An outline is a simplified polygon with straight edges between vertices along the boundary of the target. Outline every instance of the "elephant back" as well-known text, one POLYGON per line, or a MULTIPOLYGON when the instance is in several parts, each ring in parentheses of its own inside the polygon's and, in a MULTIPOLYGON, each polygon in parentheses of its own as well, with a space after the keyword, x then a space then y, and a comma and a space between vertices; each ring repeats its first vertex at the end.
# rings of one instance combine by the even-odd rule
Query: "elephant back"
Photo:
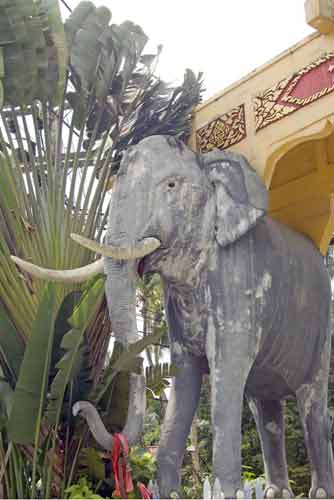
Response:
MULTIPOLYGON (((311 240, 305 236, 266 216, 249 232, 239 239, 237 243, 227 246, 221 250, 220 272, 223 276, 225 295, 223 308, 225 326, 237 317, 240 322, 247 323, 250 316, 249 355, 256 359, 249 378, 254 390, 272 393, 274 387, 278 392, 279 397, 294 391, 316 373, 320 365, 320 359, 328 339, 331 295, 329 278, 322 256, 311 240), (275 379, 277 383, 272 383, 270 377, 275 379)), ((261 396, 268 397, 268 393, 261 396)))

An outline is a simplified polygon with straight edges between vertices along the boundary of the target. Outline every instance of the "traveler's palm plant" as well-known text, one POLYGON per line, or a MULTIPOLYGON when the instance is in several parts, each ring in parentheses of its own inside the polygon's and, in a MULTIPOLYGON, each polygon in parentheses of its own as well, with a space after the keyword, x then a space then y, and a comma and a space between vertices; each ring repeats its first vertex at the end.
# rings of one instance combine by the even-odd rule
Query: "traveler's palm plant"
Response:
POLYGON ((0 492, 13 497, 36 496, 37 483, 47 497, 53 490, 60 494, 71 480, 74 468, 69 467, 70 442, 73 431, 73 421, 62 424, 75 400, 95 393, 97 404, 102 395, 95 388, 105 361, 110 333, 109 319, 104 298, 103 277, 76 286, 63 284, 46 285, 19 270, 10 258, 11 254, 52 269, 79 267, 91 262, 95 257, 69 238, 72 231, 96 239, 102 239, 106 227, 110 188, 124 149, 148 135, 166 133, 186 139, 189 133, 191 109, 200 101, 201 79, 187 69, 182 86, 172 88, 154 75, 161 47, 155 54, 142 54, 148 39, 141 28, 129 21, 110 26, 110 12, 105 8, 96 8, 91 2, 82 2, 65 22, 61 20, 58 0, 0 0, 0 338, 0 492), (25 480, 19 475, 18 470, 24 470, 25 480), (59 482, 54 480, 57 470, 59 482))

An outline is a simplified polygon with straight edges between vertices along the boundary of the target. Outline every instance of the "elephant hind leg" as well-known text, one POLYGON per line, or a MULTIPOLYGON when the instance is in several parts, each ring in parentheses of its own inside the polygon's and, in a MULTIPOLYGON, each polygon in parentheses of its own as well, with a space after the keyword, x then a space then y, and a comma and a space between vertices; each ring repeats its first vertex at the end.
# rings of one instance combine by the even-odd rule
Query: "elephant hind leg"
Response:
POLYGON ((293 498, 293 494, 289 486, 288 470, 287 466, 285 448, 284 424, 283 407, 282 402, 278 400, 262 400, 248 396, 248 402, 254 418, 260 438, 264 462, 267 486, 265 493, 265 498, 293 498))
MULTIPOLYGON (((332 428, 332 421, 329 415, 327 405, 327 368, 322 368, 313 383, 303 385, 297 392, 298 407, 302 422, 304 431, 305 441, 312 470, 312 486, 309 494, 310 498, 334 498, 334 470, 332 444, 331 438, 332 428)), ((329 352, 325 354, 329 359, 329 352)))

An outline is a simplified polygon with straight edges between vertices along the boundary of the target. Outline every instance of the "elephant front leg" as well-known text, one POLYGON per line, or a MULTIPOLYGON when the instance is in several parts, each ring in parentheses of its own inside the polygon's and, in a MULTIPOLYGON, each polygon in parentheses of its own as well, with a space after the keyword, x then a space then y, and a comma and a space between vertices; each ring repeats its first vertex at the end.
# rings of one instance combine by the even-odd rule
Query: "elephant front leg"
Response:
POLYGON ((157 457, 158 469, 158 479, 160 498, 170 498, 171 492, 179 492, 180 486, 180 472, 183 459, 186 441, 199 400, 203 369, 203 361, 199 358, 189 356, 183 359, 182 366, 178 366, 179 374, 175 377, 170 396, 162 429, 157 457))
POLYGON ((241 478, 241 429, 243 397, 246 380, 251 366, 248 357, 239 355, 240 351, 238 347, 229 349, 224 341, 225 352, 215 352, 215 356, 209 361, 210 369, 211 387, 213 438, 213 471, 215 478, 219 479, 224 498, 243 498, 243 492, 241 478))

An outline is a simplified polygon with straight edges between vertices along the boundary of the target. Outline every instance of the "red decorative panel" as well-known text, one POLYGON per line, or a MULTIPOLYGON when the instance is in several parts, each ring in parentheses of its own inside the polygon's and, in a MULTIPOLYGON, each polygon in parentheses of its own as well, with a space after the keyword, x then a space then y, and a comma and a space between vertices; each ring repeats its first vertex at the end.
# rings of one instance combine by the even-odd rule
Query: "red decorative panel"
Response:
POLYGON ((246 137, 246 133, 245 110, 243 104, 222 115, 203 127, 196 131, 196 138, 197 150, 200 152, 208 152, 214 149, 226 149, 242 140, 246 137))
POLYGON ((334 91, 334 53, 332 52, 323 56, 300 70, 290 77, 282 80, 277 84, 255 97, 254 102, 255 124, 257 131, 273 123, 328 94, 334 91))

